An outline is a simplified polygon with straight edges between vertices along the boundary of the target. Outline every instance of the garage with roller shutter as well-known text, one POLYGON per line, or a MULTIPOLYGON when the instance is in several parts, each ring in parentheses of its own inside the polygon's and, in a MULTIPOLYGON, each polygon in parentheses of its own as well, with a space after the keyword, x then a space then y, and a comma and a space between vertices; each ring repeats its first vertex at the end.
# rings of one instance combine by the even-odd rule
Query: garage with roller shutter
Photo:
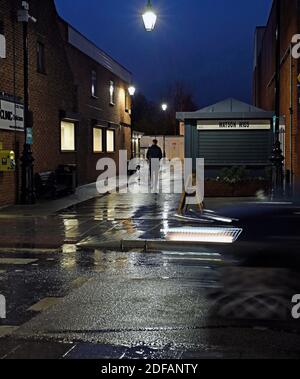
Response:
POLYGON ((228 99, 195 112, 183 112, 177 113, 177 119, 185 124, 185 158, 193 158, 195 168, 195 158, 205 158, 205 171, 206 177, 217 177, 222 169, 227 167, 238 166, 246 167, 251 176, 264 176, 266 168, 270 166, 270 158, 272 150, 273 138, 272 126, 274 113, 262 110, 253 106, 234 99, 228 99))

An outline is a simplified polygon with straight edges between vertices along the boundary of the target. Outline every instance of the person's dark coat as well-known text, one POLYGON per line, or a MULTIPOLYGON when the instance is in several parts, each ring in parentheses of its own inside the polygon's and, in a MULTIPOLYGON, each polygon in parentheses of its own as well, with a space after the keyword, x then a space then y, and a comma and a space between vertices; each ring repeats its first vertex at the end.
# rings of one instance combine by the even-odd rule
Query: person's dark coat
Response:
POLYGON ((149 149, 147 153, 147 159, 149 160, 153 159, 157 159, 161 160, 163 157, 162 151, 160 147, 156 145, 152 145, 149 149))

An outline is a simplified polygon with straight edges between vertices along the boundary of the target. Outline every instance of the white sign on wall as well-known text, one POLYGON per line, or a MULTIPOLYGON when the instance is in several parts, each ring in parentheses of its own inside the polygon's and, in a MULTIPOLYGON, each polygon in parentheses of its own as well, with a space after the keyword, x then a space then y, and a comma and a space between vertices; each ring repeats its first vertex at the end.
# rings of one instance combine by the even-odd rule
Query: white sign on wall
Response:
POLYGON ((6 57, 6 40, 4 35, 0 34, 0 58, 5 59, 6 57))
POLYGON ((200 130, 271 130, 271 122, 268 120, 212 120, 199 120, 197 123, 197 129, 200 130))
POLYGON ((23 105, 16 103, 4 100, 0 100, 0 129, 7 130, 15 130, 24 131, 24 109, 23 105))

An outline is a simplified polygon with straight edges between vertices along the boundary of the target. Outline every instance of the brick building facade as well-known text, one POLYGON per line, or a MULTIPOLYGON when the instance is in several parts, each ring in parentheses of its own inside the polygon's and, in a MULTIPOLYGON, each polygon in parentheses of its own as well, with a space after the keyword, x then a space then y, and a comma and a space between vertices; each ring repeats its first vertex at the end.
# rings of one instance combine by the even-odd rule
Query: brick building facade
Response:
POLYGON ((100 173, 96 171, 97 161, 103 157, 110 157, 114 159, 118 169, 119 155, 119 150, 127 150, 130 159, 131 139, 131 101, 128 91, 131 80, 131 73, 112 58, 88 40, 71 26, 62 20, 60 20, 61 33, 64 40, 68 58, 74 77, 77 96, 77 105, 80 118, 76 146, 78 161, 78 178, 80 184, 95 181, 100 173), (114 141, 108 141, 109 134, 113 135, 114 141), (97 144, 97 134, 102 140, 97 144), (108 147, 109 142, 113 144, 113 149, 108 147))
MULTIPOLYGON (((29 0, 30 12, 38 21, 29 25, 29 105, 33 115, 33 139, 34 173, 53 171, 61 164, 73 164, 77 166, 77 184, 89 183, 97 179, 96 162, 104 154, 117 159, 117 151, 122 148, 130 149, 131 132, 130 127, 130 99, 126 96, 132 75, 124 68, 87 40, 67 24, 58 16, 53 0, 29 0), (110 90, 114 89, 112 95, 114 102, 110 102, 110 90), (107 147, 107 140, 110 145, 115 145, 107 147)), ((17 11, 21 6, 21 0, 0 0, 0 33, 6 38, 6 59, 0 58, 0 99, 14 103, 23 103, 23 61, 22 26, 17 20, 17 11)), ((17 167, 15 172, 0 172, 0 207, 17 202, 20 188, 20 156, 22 152, 24 140, 24 133, 18 129, 5 130, 0 127, 0 144, 6 150, 15 150, 17 167)))
MULTIPOLYGON (((296 34, 300 33, 300 0, 281 0, 281 81, 280 88, 281 98, 280 103, 281 125, 281 140, 285 158, 285 171, 287 174, 292 173, 294 177, 294 188, 299 190, 300 186, 299 134, 300 130, 300 96, 297 78, 300 72, 300 62, 292 57, 291 51, 292 47, 292 37, 296 34)), ((276 43, 276 27, 277 23, 276 10, 276 0, 274 0, 268 21, 266 26, 257 28, 255 39, 254 83, 253 91, 254 103, 257 106, 267 110, 275 110, 275 65, 276 43)))

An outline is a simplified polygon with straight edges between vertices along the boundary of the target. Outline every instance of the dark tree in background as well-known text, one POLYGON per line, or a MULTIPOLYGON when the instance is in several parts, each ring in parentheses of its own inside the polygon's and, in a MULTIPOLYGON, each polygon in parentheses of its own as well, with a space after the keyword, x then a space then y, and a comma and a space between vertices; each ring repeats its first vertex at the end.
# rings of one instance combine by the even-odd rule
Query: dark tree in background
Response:
POLYGON ((169 107, 167 114, 165 127, 167 134, 171 135, 175 135, 179 133, 178 123, 176 119, 176 112, 192 112, 197 110, 198 108, 194 100, 194 96, 192 91, 185 83, 181 81, 177 81, 169 87, 164 96, 165 100, 169 107))
POLYGON ((179 131, 178 123, 176 119, 176 112, 193 112, 198 108, 194 100, 193 92, 182 82, 178 81, 168 87, 161 97, 161 101, 159 102, 150 101, 142 94, 138 94, 134 97, 133 102, 132 123, 133 129, 142 132, 146 135, 177 135, 179 131), (161 106, 162 103, 168 103, 168 110, 165 112, 162 111, 161 106))
POLYGON ((156 107, 158 106, 153 102, 149 101, 143 94, 137 93, 133 99, 132 110, 132 126, 134 130, 142 132, 148 135, 152 135, 157 134, 157 125, 159 124, 158 113, 156 107))

